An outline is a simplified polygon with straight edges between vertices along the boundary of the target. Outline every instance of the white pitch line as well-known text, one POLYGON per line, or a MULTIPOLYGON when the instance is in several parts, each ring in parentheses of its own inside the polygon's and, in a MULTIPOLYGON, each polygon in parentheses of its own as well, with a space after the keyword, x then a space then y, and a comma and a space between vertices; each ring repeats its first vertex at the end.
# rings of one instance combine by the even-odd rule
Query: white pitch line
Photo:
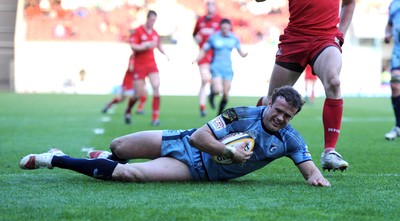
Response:
POLYGON ((96 128, 93 130, 94 134, 99 135, 100 134, 104 134, 105 130, 104 128, 96 128))
POLYGON ((106 116, 105 116, 101 118, 101 121, 104 122, 108 122, 112 119, 110 117, 106 116))

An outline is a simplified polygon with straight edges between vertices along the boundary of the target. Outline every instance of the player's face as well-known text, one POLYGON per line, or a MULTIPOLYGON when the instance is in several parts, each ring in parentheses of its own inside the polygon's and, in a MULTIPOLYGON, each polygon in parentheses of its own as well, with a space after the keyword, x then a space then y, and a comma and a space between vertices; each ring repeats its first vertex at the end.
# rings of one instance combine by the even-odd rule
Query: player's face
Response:
POLYGON ((215 13, 216 9, 215 3, 211 1, 207 3, 207 7, 208 15, 213 15, 215 13))
POLYGON ((222 35, 227 35, 231 29, 231 25, 227 23, 223 23, 220 28, 222 33, 224 34, 222 35))
POLYGON ((265 127, 270 131, 275 132, 283 128, 287 125, 297 112, 297 108, 295 108, 288 104, 284 98, 282 97, 277 97, 277 98, 273 104, 269 103, 269 108, 264 116, 263 121, 265 127))
POLYGON ((153 28, 154 25, 156 21, 157 17, 158 16, 152 15, 150 15, 147 19, 147 20, 146 24, 148 28, 153 28))

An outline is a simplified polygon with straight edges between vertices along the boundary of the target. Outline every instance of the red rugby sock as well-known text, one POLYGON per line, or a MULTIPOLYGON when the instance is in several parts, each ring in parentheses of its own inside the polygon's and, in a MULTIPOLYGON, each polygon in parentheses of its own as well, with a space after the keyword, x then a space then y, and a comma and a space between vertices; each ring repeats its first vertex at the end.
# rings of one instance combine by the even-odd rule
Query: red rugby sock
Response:
POLYGON ((126 114, 130 114, 131 112, 132 107, 133 107, 137 100, 137 98, 131 98, 133 97, 129 98, 129 100, 126 111, 125 112, 126 114))
POLYGON ((138 110, 143 110, 144 105, 147 99, 147 97, 145 96, 141 96, 139 101, 138 110))
POLYGON ((113 104, 119 103, 121 100, 118 98, 117 97, 113 98, 106 106, 106 109, 110 108, 113 104))
POLYGON ((343 100, 341 99, 332 99, 326 98, 324 104, 322 118, 323 116, 324 134, 324 140, 325 144, 324 148, 335 148, 339 137, 342 118, 343 110, 343 100))
POLYGON ((155 96, 154 98, 153 96, 152 111, 152 119, 153 121, 158 120, 159 116, 159 110, 160 102, 160 98, 159 96, 155 96))

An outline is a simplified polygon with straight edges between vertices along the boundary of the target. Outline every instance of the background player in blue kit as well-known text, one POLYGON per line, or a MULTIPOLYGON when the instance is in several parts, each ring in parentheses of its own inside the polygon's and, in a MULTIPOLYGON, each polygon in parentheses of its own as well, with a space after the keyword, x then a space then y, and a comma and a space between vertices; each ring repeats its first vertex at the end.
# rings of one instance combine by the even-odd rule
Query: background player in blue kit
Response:
POLYGON ((385 134, 385 138, 388 140, 394 140, 400 136, 400 0, 395 0, 390 3, 389 9, 389 16, 388 23, 385 30, 385 43, 389 43, 391 38, 395 39, 394 40, 394 45, 392 53, 391 62, 391 79, 390 83, 392 95, 391 96, 391 100, 394 112, 395 118, 395 125, 392 130, 385 134))
POLYGON ((211 89, 209 97, 210 104, 213 109, 215 108, 214 100, 214 96, 220 94, 222 91, 222 97, 219 108, 218 115, 223 111, 228 101, 229 93, 231 87, 231 83, 233 78, 233 73, 231 57, 231 53, 234 48, 236 48, 241 57, 246 57, 248 53, 242 51, 238 37, 234 35, 231 31, 232 26, 230 20, 226 19, 222 19, 220 23, 220 31, 217 32, 210 36, 199 52, 198 56, 193 63, 194 63, 202 59, 206 54, 206 52, 212 49, 213 51, 213 55, 210 67, 211 73, 211 89))
POLYGON ((300 111, 304 103, 299 93, 290 86, 285 86, 276 89, 268 105, 259 107, 237 107, 228 109, 199 129, 179 130, 158 130, 137 132, 114 139, 110 146, 111 152, 106 158, 87 159, 70 157, 57 149, 52 149, 48 152, 41 154, 31 154, 22 158, 19 166, 23 169, 51 168, 56 167, 72 170, 99 179, 108 180, 138 182, 161 181, 207 181, 228 180, 243 176, 257 170, 282 157, 290 157, 309 185, 330 187, 329 181, 324 178, 312 160, 304 140, 301 136, 288 122, 300 111), (238 144, 232 149, 225 146, 219 139, 234 132, 244 132, 250 134, 256 142, 253 151, 249 152, 244 151, 245 144, 238 144), (220 155, 232 159, 233 163, 227 165, 219 164, 211 159, 211 155, 220 155), (126 160, 142 158, 151 159, 148 161, 128 164, 126 160))

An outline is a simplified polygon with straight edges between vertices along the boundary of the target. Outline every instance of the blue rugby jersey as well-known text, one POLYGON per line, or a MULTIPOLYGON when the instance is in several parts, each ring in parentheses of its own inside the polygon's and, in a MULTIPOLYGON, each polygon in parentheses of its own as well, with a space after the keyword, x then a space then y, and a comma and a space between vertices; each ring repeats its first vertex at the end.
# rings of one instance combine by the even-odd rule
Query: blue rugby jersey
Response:
POLYGON ((392 1, 389 7, 389 15, 388 22, 392 27, 392 33, 394 41, 394 45, 392 50, 391 63, 391 70, 396 70, 400 69, 400 0, 395 0, 393 1, 392 1))
POLYGON ((389 13, 388 24, 390 24, 393 28, 392 32, 395 43, 394 46, 399 48, 400 51, 400 38, 399 40, 400 34, 400 0, 393 0, 390 5, 389 8, 389 13))
POLYGON ((251 135, 255 140, 255 145, 252 157, 244 163, 235 163, 227 165, 219 164, 212 160, 210 154, 202 152, 202 157, 205 169, 210 180, 222 180, 231 179, 246 175, 267 165, 276 159, 280 158, 285 156, 291 158, 296 165, 306 161, 312 160, 305 142, 301 135, 289 124, 278 132, 274 134, 268 132, 262 123, 262 117, 268 107, 263 106, 261 107, 239 107, 231 108, 223 112, 223 113, 207 123, 210 128, 218 139, 220 139, 229 134, 237 132, 245 132, 251 135))
POLYGON ((231 53, 234 48, 240 48, 240 43, 238 37, 231 33, 227 36, 223 36, 220 31, 218 31, 209 37, 207 41, 203 46, 203 49, 207 51, 208 50, 213 49, 213 57, 210 68, 212 69, 221 70, 232 72, 232 68, 231 53))

